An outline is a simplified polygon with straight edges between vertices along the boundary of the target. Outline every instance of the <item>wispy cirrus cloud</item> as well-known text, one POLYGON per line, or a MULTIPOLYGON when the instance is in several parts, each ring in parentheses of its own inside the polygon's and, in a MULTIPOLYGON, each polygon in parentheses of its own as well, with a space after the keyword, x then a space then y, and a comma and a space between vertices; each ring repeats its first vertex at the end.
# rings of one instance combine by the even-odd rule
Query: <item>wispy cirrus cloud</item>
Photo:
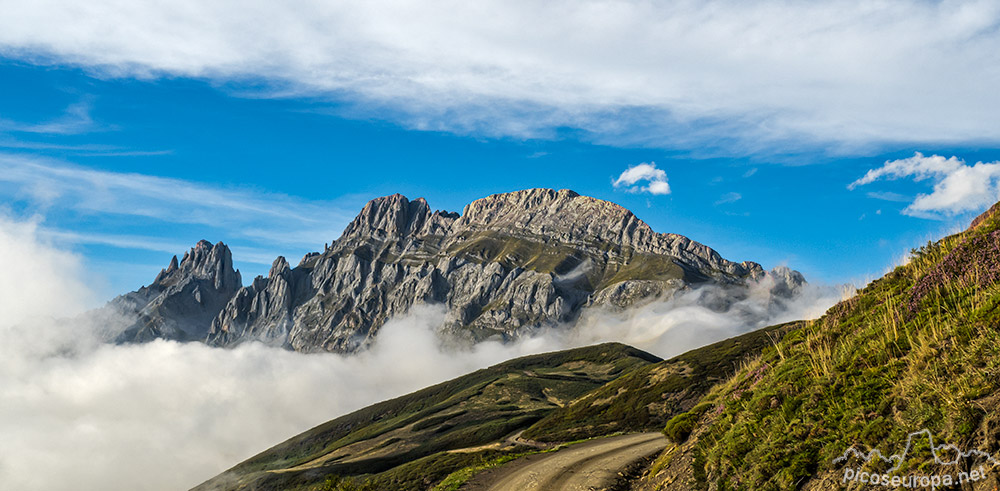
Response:
POLYGON ((643 163, 631 166, 620 174, 618 178, 613 181, 613 187, 623 189, 632 193, 648 193, 654 195, 665 195, 671 192, 665 171, 657 168, 655 162, 643 163), (647 183, 645 185, 637 184, 643 182, 647 183))
POLYGON ((55 135, 73 135, 91 132, 103 128, 91 116, 91 105, 88 100, 70 105, 61 116, 51 120, 37 123, 27 123, 5 119, 0 119, 0 131, 55 135))
POLYGON ((579 1, 532 2, 488 0, 473 3, 351 2, 302 1, 295 4, 179 1, 166 3, 138 3, 104 0, 68 4, 55 0, 8 4, 0 21, 0 51, 6 56, 41 64, 71 64, 106 77, 191 77, 239 87, 265 87, 237 93, 270 97, 321 96, 337 102, 339 110, 394 120, 415 128, 505 136, 548 136, 562 128, 582 129, 585 137, 601 141, 664 146, 726 146, 734 151, 751 151, 781 142, 787 145, 841 145, 847 148, 891 142, 1000 142, 1000 52, 995 48, 1000 42, 1000 4, 990 1, 922 2, 849 0, 835 3, 795 2, 683 1, 670 3, 579 1))
POLYGON ((99 144, 63 144, 44 142, 17 140, 19 139, 0 139, 0 148, 12 149, 35 150, 54 150, 76 152, 89 152, 93 153, 110 152, 116 151, 119 147, 111 145, 99 144))
POLYGON ((138 249, 175 254, 182 252, 193 244, 183 244, 177 240, 179 227, 188 227, 210 239, 241 242, 232 248, 239 261, 268 264, 278 255, 294 251, 315 250, 337 237, 353 213, 334 204, 253 189, 231 188, 145 174, 116 172, 93 169, 59 160, 0 153, 0 195, 11 201, 25 202, 28 212, 48 216, 69 213, 82 219, 73 221, 73 226, 85 220, 105 221, 105 226, 96 230, 75 226, 71 230, 59 225, 58 219, 45 222, 42 233, 53 240, 64 243, 95 244, 127 249, 138 249), (120 230, 116 233, 107 233, 107 223, 129 222, 130 216, 154 230, 161 230, 162 234, 135 235, 120 230))
POLYGON ((41 228, 36 232, 39 237, 48 241, 58 243, 90 244, 103 245, 126 249, 139 249, 174 254, 187 249, 191 245, 177 241, 155 236, 144 236, 124 234, 112 234, 88 232, 83 233, 50 228, 41 228))
POLYGON ((261 219, 280 219, 291 223, 313 225, 322 224, 331 214, 322 204, 306 202, 286 195, 239 189, 230 189, 178 179, 135 173, 123 173, 98 170, 55 160, 0 153, 0 162, 6 171, 0 175, 0 182, 16 185, 22 194, 40 204, 51 206, 57 203, 83 211, 133 215, 180 223, 194 223, 207 225, 255 223, 261 219))
POLYGON ((137 150, 115 145, 97 144, 81 144, 77 145, 8 139, 0 139, 0 148, 20 150, 33 150, 66 152, 74 156, 91 157, 137 157, 170 155, 175 153, 171 150, 137 150))
MULTIPOLYGON (((917 151, 914 156, 909 158, 886 161, 882 167, 871 169, 862 177, 851 183, 847 188, 852 190, 860 186, 867 185, 880 180, 895 180, 909 178, 916 182, 931 180, 934 184, 933 191, 928 194, 920 194, 903 210, 904 214, 925 218, 939 218, 983 209, 1000 199, 1000 162, 978 162, 969 166, 965 161, 954 156, 948 158, 938 155, 925 156, 917 151)), ((871 197, 892 201, 900 201, 904 196, 893 193, 880 193, 871 197)))
POLYGON ((900 193, 884 191, 873 191, 866 194, 868 197, 884 201, 897 202, 908 202, 913 200, 913 196, 908 196, 900 193))
POLYGON ((62 115, 55 118, 38 122, 29 122, 0 118, 0 148, 25 150, 65 152, 74 156, 89 157, 142 157, 168 155, 172 154, 173 150, 154 150, 138 149, 112 145, 91 143, 75 144, 56 143, 51 141, 36 141, 41 137, 64 137, 116 129, 114 125, 103 124, 97 121, 91 116, 92 104, 89 98, 68 106, 62 115))
POLYGON ((733 203, 742 199, 742 194, 735 192, 730 192, 721 196, 715 203, 715 205, 719 205, 733 203))

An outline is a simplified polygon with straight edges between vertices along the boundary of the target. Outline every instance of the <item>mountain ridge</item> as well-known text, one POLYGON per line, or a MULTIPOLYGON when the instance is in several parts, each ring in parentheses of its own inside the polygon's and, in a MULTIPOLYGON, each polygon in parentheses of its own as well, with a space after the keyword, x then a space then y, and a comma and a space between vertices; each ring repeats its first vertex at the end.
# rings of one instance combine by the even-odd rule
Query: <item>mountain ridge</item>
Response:
MULTIPOLYGON (((369 344, 387 319, 407 313, 416 304, 440 304, 447 310, 442 329, 457 339, 472 342, 489 338, 512 339, 532 329, 574 323, 584 310, 599 307, 621 310, 698 285, 711 284, 732 288, 737 296, 750 283, 770 274, 776 278, 775 296, 790 296, 804 281, 800 274, 784 270, 767 273, 757 262, 729 262, 710 247, 680 235, 657 233, 627 209, 611 202, 581 195, 570 190, 531 189, 487 196, 465 205, 462 214, 432 209, 422 197, 411 201, 400 193, 370 200, 337 238, 321 252, 308 253, 294 268, 283 256, 277 257, 266 276, 257 276, 248 285, 231 288, 231 255, 223 243, 218 253, 230 270, 195 267, 187 255, 179 263, 175 257, 150 286, 112 301, 121 312, 132 308, 139 318, 121 341, 146 341, 157 337, 190 340, 199 338, 210 345, 226 347, 253 340, 300 351, 353 352, 369 344), (177 302, 166 298, 183 293, 166 287, 186 274, 198 281, 213 280, 212 308, 219 307, 206 329, 202 317, 190 332, 156 327, 174 322, 159 318, 146 306, 177 302)), ((203 240, 188 255, 199 260, 211 249, 203 240)))

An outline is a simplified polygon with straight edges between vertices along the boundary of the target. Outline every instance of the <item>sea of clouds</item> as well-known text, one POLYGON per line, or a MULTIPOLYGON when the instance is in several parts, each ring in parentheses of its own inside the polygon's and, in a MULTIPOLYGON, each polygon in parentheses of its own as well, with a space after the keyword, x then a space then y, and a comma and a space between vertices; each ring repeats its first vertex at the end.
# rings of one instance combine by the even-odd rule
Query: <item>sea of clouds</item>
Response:
POLYGON ((745 298, 733 299, 722 289, 696 289, 625 312, 592 311, 573 327, 545 330, 514 343, 484 342, 469 348, 446 348, 435 333, 445 314, 441 307, 423 306, 384 325, 371 349, 355 355, 303 354, 251 343, 229 350, 161 340, 138 345, 111 345, 101 341, 107 322, 69 321, 95 301, 80 257, 45 242, 35 222, 0 216, 0 252, 5 268, 0 283, 0 488, 23 490, 173 490, 190 488, 264 449, 306 429, 350 411, 517 356, 609 341, 620 341, 666 357, 763 326, 794 319, 816 317, 843 296, 842 289, 808 285, 791 301, 775 301, 767 282, 754 286, 745 298))

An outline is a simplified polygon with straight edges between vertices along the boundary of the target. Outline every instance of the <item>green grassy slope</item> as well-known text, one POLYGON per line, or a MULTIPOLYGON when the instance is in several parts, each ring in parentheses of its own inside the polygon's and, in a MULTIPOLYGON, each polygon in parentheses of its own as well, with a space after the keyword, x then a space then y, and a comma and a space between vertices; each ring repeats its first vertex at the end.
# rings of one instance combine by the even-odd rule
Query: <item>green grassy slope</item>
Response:
POLYGON ((634 348, 614 343, 519 358, 358 411, 316 427, 243 462, 226 473, 200 486, 196 490, 349 489, 367 484, 367 489, 429 489, 455 471, 472 468, 534 449, 508 437, 523 429, 522 438, 542 442, 565 442, 617 433, 661 428, 670 417, 692 408, 717 382, 724 380, 746 361, 780 340, 787 333, 804 324, 799 322, 774 326, 709 345, 664 361, 634 348), (332 476, 343 477, 334 485, 322 485, 332 476))
POLYGON ((507 436, 532 424, 550 412, 631 370, 660 360, 652 355, 618 343, 608 343, 589 347, 517 358, 395 399, 373 405, 316 427, 255 456, 196 488, 200 490, 235 489, 273 490, 314 488, 331 476, 364 476, 378 489, 425 489, 453 471, 499 455, 503 451, 517 451, 516 445, 477 447, 503 441, 507 436))
MULTIPOLYGON (((671 420, 670 429, 687 426, 692 435, 684 444, 669 448, 655 465, 649 488, 678 489, 792 489, 813 486, 836 471, 832 461, 851 445, 880 449, 887 454, 899 451, 908 434, 927 427, 938 441, 995 453, 1000 443, 1000 416, 994 410, 1000 393, 1000 219, 989 213, 968 230, 916 250, 912 261, 867 286, 855 297, 832 308, 824 317, 795 331, 707 395, 697 411, 671 420)), ((683 441, 688 431, 673 431, 675 440, 683 441)))
POLYGON ((568 441, 620 432, 641 431, 662 427, 672 416, 690 409, 717 383, 731 376, 742 362, 778 341, 788 332, 801 326, 801 321, 770 327, 718 342, 658 363, 637 369, 589 393, 570 405, 553 411, 523 433, 523 437, 543 441, 568 441))

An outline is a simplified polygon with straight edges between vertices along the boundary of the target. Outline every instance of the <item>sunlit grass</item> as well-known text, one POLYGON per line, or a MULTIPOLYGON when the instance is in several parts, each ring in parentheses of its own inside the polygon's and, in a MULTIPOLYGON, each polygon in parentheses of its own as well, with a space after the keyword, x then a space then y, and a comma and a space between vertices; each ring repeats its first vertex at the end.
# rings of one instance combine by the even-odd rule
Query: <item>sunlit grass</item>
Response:
POLYGON ((908 433, 927 427, 940 439, 971 449, 997 446, 985 437, 990 403, 1000 369, 1000 236, 996 217, 974 230, 951 236, 913 251, 912 261, 866 287, 858 296, 831 309, 824 317, 785 337, 705 397, 704 402, 718 408, 699 418, 699 436, 694 453, 701 486, 712 483, 720 489, 791 489, 801 485, 804 478, 831 467, 833 459, 850 445, 875 446, 904 441, 908 433))

